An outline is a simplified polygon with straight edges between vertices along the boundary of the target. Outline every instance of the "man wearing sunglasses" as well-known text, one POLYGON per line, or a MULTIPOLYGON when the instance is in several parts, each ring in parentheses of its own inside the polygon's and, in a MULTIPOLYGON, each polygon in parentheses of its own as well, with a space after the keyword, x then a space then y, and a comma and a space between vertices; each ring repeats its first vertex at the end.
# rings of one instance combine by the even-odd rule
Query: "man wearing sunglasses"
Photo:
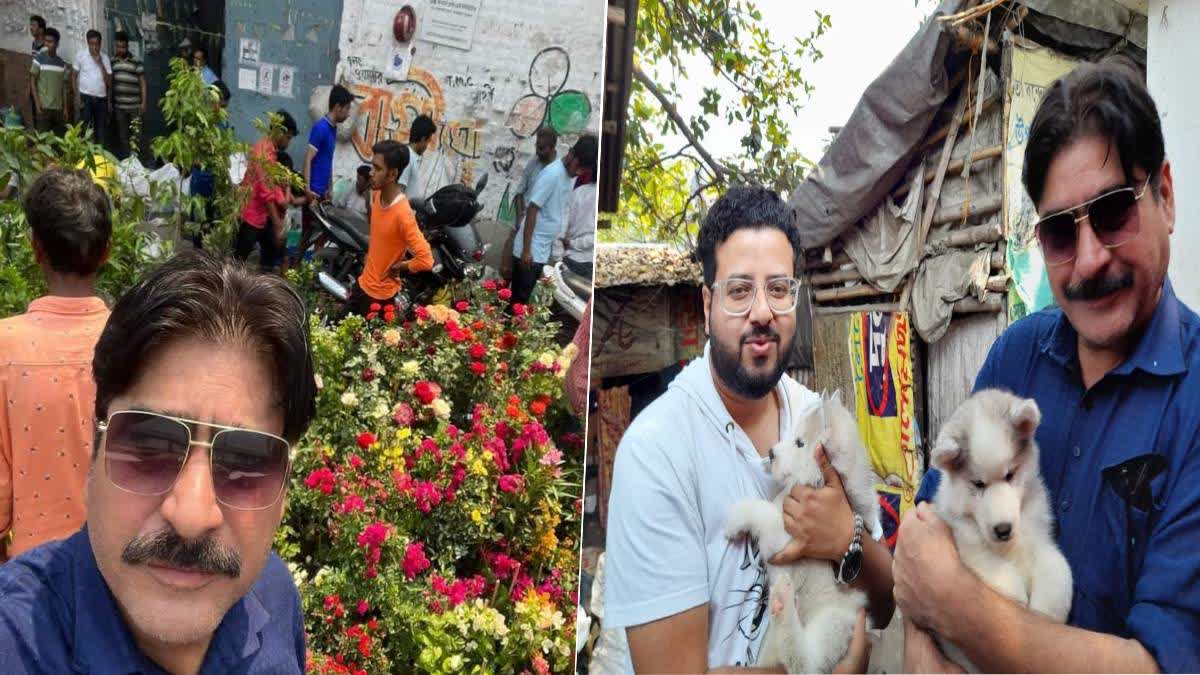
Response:
MULTIPOLYGON (((779 489, 769 473, 768 452, 781 438, 789 437, 796 413, 819 402, 819 397, 783 373, 797 327, 796 311, 801 285, 794 275, 799 241, 790 210, 775 192, 762 188, 733 188, 713 205, 700 230, 698 249, 704 276, 703 302, 709 340, 704 353, 677 376, 666 393, 639 414, 622 439, 616 457, 607 528, 605 626, 625 629, 632 659, 626 668, 642 672, 786 672, 775 663, 755 667, 768 620, 765 560, 751 540, 728 541, 723 524, 733 505, 745 498, 770 499, 779 489)), ((822 454, 818 461, 823 466, 828 487, 817 490, 797 487, 787 501, 784 518, 795 541, 775 559, 783 564, 803 558, 826 559, 834 567, 851 553, 857 522, 836 473, 822 454)), ((886 626, 892 614, 891 556, 873 535, 862 544, 861 574, 848 573, 842 580, 868 592, 875 626, 886 626)), ((864 616, 840 670, 863 673, 868 655, 864 616)))
POLYGON ((305 641, 299 597, 287 568, 270 549, 284 509, 291 445, 298 441, 315 413, 315 386, 304 303, 281 278, 255 274, 231 261, 197 250, 178 256, 150 273, 117 303, 95 350, 97 445, 86 487, 87 525, 70 539, 41 546, 0 568, 0 673, 302 673, 305 665, 305 641))
POLYGON ((92 414, 95 392, 90 373, 93 351, 110 312, 96 292, 96 278, 108 255, 112 229, 108 198, 85 171, 52 168, 40 175, 26 191, 24 209, 31 232, 34 251, 48 289, 47 295, 32 302, 26 313, 0 321, 0 563, 48 541, 66 538, 79 529, 85 518, 82 496, 94 438, 92 414))
MULTIPOLYGON (((1041 217, 1036 230, 1057 306, 1015 323, 992 347, 975 388, 1001 387, 1037 401, 1045 416, 1037 431, 1041 469, 1057 521, 1057 541, 1072 569, 1075 589, 1067 625, 1057 624, 999 595, 963 568, 945 524, 923 506, 907 515, 901 527, 895 562, 895 596, 906 620, 906 672, 954 671, 930 640, 926 628, 954 642, 984 672, 1200 672, 1200 405, 1200 317, 1178 300, 1166 275, 1175 216, 1174 188, 1157 109, 1134 66, 1121 60, 1080 66, 1048 88, 1031 127, 1022 180, 1041 217)), ((917 499, 933 495, 940 477, 931 470, 917 499)))

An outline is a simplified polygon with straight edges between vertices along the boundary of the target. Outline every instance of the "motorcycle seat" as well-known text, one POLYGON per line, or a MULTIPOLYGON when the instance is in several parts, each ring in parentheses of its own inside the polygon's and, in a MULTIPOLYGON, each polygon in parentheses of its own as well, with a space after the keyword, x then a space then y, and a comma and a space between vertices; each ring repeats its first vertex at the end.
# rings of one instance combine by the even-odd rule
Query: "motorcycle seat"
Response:
POLYGON ((563 280, 571 291, 581 298, 586 301, 590 299, 593 285, 592 279, 576 274, 565 267, 561 267, 561 272, 563 280))

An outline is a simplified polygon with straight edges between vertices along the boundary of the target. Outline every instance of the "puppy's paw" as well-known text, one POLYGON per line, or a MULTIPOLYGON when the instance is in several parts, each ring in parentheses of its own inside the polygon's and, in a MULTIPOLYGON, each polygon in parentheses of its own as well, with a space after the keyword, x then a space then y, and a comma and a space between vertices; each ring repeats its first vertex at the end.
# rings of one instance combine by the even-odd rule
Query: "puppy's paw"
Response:
POLYGON ((725 523, 724 532, 727 539, 734 540, 753 534, 754 515, 756 510, 755 501, 745 500, 734 505, 730 511, 725 523))

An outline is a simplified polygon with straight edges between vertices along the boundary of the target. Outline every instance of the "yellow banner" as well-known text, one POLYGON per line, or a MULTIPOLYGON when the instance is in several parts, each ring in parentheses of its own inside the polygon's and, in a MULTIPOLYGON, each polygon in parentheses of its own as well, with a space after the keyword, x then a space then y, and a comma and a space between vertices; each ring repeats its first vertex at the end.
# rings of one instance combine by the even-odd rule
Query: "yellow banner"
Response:
POLYGON ((909 314, 905 313, 866 312, 850 314, 849 345, 855 394, 856 413, 860 434, 868 450, 874 471, 884 480, 878 487, 883 511, 885 537, 893 546, 895 528, 904 512, 912 505, 922 475, 915 442, 914 406, 909 314))

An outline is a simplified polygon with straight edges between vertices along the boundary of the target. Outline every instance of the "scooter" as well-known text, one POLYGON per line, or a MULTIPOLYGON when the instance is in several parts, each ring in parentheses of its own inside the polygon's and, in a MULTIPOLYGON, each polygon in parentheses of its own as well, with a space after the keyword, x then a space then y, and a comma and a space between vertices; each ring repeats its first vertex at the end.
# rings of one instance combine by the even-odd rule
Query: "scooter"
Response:
MULTIPOLYGON (((430 304, 439 291, 452 282, 483 277, 486 271, 482 262, 490 244, 483 243, 473 220, 483 208, 478 199, 487 183, 486 173, 473 189, 462 185, 449 185, 435 192, 416 209, 418 223, 432 251, 434 263, 431 271, 406 277, 403 288, 394 300, 398 312, 405 316, 417 306, 430 304)), ((301 243, 300 251, 304 251, 325 239, 325 245, 314 251, 313 258, 318 266, 318 281, 324 290, 344 302, 362 271, 370 239, 369 224, 361 215, 326 203, 309 206, 318 225, 307 241, 301 243)))
POLYGON ((553 265, 546 265, 543 269, 543 275, 552 279, 554 288, 554 300, 560 308, 577 322, 581 321, 583 313, 592 291, 592 279, 579 275, 567 268, 563 262, 559 261, 553 265))

